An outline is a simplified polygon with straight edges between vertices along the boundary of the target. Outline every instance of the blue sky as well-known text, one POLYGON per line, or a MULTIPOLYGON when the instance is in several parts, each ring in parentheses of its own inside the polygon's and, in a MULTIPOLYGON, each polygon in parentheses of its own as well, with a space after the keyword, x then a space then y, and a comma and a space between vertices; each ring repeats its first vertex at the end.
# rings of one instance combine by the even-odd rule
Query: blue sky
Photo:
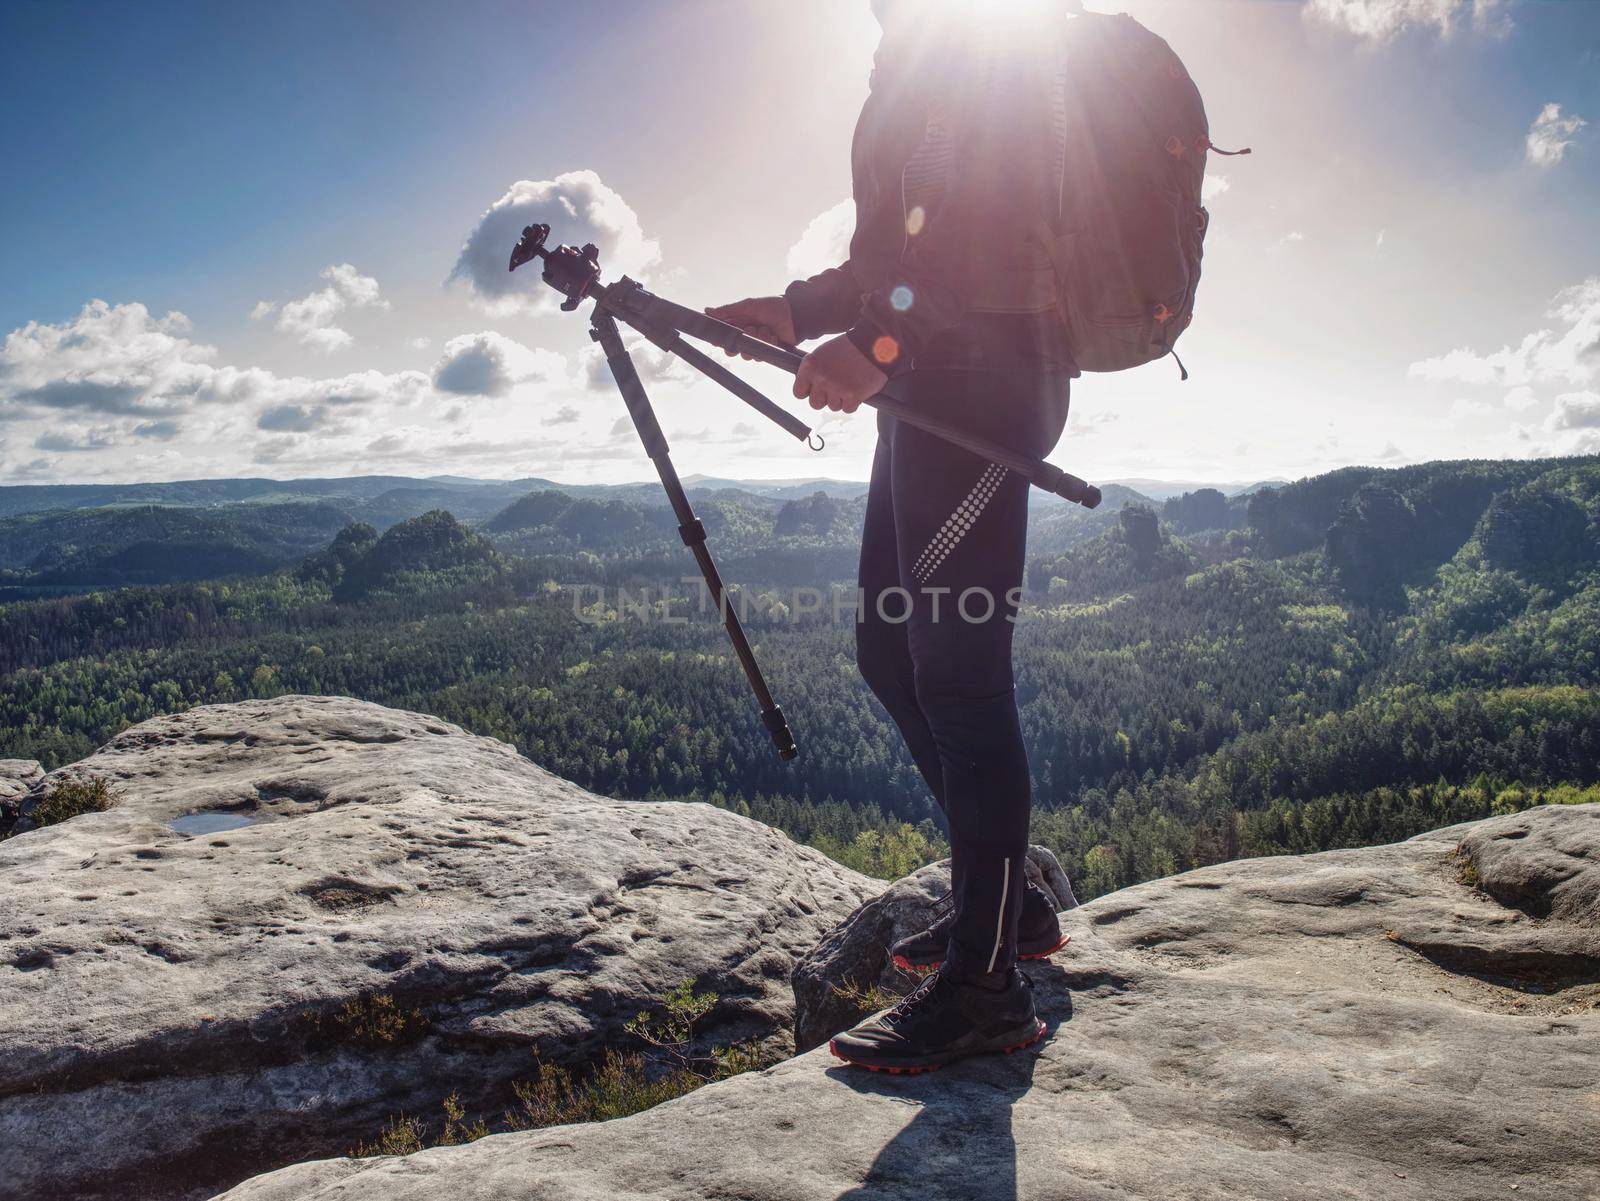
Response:
MULTIPOLYGON (((848 141, 876 37, 864 0, 393 4, 67 4, 12 0, 0 10, 0 150, 7 165, 0 216, 0 482, 398 471, 621 481, 649 474, 594 366, 581 319, 448 280, 464 245, 498 201, 516 219, 541 206, 676 299, 705 304, 782 288, 790 269, 817 269, 847 233, 848 141), (566 219, 563 197, 588 218, 566 219)), ((1090 478, 1154 475, 1245 481, 1347 464, 1600 450, 1600 143, 1600 4, 1419 0, 1128 2, 1124 7, 1172 42, 1203 89, 1217 144, 1252 144, 1251 158, 1212 160, 1213 222, 1195 326, 1185 337, 1186 385, 1165 365, 1078 381, 1068 438, 1054 458, 1090 478)), ((810 455, 668 364, 648 364, 682 470, 756 476, 864 475, 872 442, 868 419, 831 419, 828 452, 810 455)), ((784 376, 752 373, 770 393, 786 394, 784 376)))

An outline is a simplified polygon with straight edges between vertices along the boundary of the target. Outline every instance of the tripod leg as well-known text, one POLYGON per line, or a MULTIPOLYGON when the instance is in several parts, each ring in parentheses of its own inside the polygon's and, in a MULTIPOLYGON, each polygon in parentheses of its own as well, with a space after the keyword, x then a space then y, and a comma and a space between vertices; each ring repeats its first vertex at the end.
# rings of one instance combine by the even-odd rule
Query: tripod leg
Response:
POLYGON ((799 752, 782 711, 772 697, 736 612, 726 599, 723 582, 708 549, 704 525, 696 518, 670 457, 669 448, 631 358, 622 341, 615 319, 597 307, 593 315, 591 335, 600 345, 646 451, 653 462, 678 522, 679 535, 694 557, 722 619, 736 655, 762 710, 761 717, 781 759, 794 759, 799 752))

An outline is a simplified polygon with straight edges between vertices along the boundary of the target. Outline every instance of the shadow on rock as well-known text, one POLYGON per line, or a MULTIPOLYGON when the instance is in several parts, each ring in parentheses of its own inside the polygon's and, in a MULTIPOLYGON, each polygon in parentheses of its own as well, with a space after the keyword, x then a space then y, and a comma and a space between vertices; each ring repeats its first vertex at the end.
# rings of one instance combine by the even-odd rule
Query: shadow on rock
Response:
POLYGON ((880 1151, 860 1185, 840 1195, 840 1201, 885 1201, 892 1198, 921 1199, 930 1195, 930 1183, 939 1182, 938 1195, 960 1195, 975 1201, 1019 1201, 1017 1144, 1012 1109, 1031 1089, 1040 1051, 1072 1017, 1072 1001, 1061 968, 1049 963, 1027 971, 1034 984, 1039 1013, 1047 1028, 1044 1042, 1015 1055, 988 1056, 962 1062, 933 1073, 899 1076, 840 1065, 829 1069, 827 1075, 861 1093, 899 1099, 918 1112, 880 1151))

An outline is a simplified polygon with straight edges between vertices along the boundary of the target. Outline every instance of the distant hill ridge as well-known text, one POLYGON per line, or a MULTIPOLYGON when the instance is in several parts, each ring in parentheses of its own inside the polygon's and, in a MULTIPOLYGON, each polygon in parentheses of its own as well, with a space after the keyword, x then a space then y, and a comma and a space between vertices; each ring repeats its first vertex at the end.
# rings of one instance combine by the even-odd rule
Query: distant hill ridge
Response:
MULTIPOLYGON (((661 504, 659 487, 654 481, 613 484, 568 484, 537 477, 483 479, 449 474, 430 477, 371 475, 293 479, 251 477, 115 484, 38 484, 0 485, 0 517, 51 510, 149 504, 194 507, 310 500, 343 500, 373 502, 390 493, 425 493, 433 496, 460 495, 460 509, 452 508, 458 517, 474 517, 470 509, 492 505, 491 512, 526 494, 551 490, 574 495, 632 495, 661 504)), ((694 474, 683 479, 690 492, 705 494, 728 489, 781 499, 805 499, 818 492, 838 498, 853 498, 865 494, 867 481, 816 477, 752 480, 694 474)), ((1111 485, 1157 500, 1211 486, 1231 496, 1269 486, 1141 479, 1111 481, 1111 485)))
MULTIPOLYGON (((0 486, 0 597, 27 597, 47 590, 177 582, 272 572, 327 547, 340 528, 357 523, 381 533, 427 513, 442 512, 487 536, 502 554, 627 559, 644 575, 680 560, 676 523, 656 484, 564 485, 543 479, 479 480, 461 477, 356 476, 300 480, 234 479, 145 484, 0 486)), ((1040 493, 1033 496, 1029 551, 1036 561, 1056 560, 1116 526, 1121 509, 1141 505, 1158 515, 1162 532, 1215 541, 1236 531, 1230 552, 1277 558, 1326 549, 1333 570, 1352 598, 1391 608, 1400 603, 1403 589, 1459 552, 1493 503, 1497 507, 1483 546, 1494 563, 1593 558, 1600 519, 1592 519, 1595 485, 1577 483, 1600 462, 1593 458, 1443 461, 1398 468, 1348 468, 1278 486, 1259 485, 1238 493, 1206 486, 1172 496, 1161 481, 1139 481, 1149 492, 1107 483, 1104 503, 1093 512, 1040 493), (1564 530, 1558 545, 1541 542, 1545 528, 1564 530)), ((762 575, 769 584, 851 578, 864 508, 864 484, 828 479, 748 481, 692 475, 690 493, 733 579, 762 575)), ((1086 560, 1056 563, 1036 579, 1078 577, 1072 596, 1147 578, 1150 562, 1116 559, 1085 573, 1086 560)))

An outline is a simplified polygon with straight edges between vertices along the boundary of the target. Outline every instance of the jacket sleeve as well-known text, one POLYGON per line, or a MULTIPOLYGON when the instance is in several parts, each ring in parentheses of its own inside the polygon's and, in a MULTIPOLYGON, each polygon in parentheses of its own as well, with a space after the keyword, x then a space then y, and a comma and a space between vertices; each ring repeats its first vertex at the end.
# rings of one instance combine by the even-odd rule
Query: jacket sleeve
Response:
POLYGON ((847 332, 856 347, 891 374, 909 367, 937 333, 962 321, 994 265, 989 261, 997 248, 1031 236, 1044 212, 1039 203, 1040 167, 1019 129, 1007 127, 1007 115, 992 103, 976 103, 951 104, 947 114, 952 136, 952 157, 944 194, 933 216, 919 225, 915 213, 909 216, 905 247, 882 284, 863 296, 858 317, 847 332))
POLYGON ((827 334, 845 331, 859 316, 862 300, 862 292, 854 277, 850 264, 846 263, 805 279, 792 282, 782 293, 789 304, 797 341, 804 342, 827 334))

